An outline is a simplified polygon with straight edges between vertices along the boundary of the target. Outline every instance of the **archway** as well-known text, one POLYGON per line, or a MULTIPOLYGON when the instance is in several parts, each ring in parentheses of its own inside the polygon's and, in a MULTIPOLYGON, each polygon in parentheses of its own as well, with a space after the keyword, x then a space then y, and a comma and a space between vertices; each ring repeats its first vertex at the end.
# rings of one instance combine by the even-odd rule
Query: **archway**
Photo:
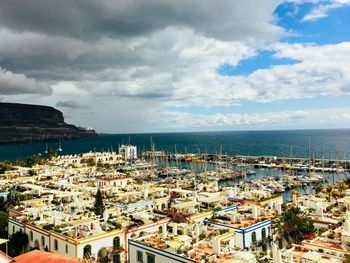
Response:
POLYGON ((34 248, 37 249, 39 249, 39 241, 37 240, 35 240, 34 244, 34 248))
POLYGON ((90 259, 91 253, 91 245, 86 245, 83 250, 83 255, 84 259, 90 259))
POLYGON ((113 248, 116 248, 120 247, 120 239, 118 236, 114 238, 113 241, 113 248))
POLYGON ((261 235, 263 240, 265 240, 266 236, 266 230, 267 229, 263 228, 262 229, 261 235))
POLYGON ((252 240, 253 244, 256 244, 257 242, 256 236, 256 232, 254 231, 252 234, 252 240))

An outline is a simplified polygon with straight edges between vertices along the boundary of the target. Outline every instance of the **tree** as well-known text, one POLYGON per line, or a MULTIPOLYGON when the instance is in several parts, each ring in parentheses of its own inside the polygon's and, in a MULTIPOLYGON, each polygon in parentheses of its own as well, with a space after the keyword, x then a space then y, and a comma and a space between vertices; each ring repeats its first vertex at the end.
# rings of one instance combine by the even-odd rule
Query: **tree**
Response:
POLYGON ((28 172, 28 176, 30 176, 31 177, 36 175, 36 172, 33 170, 29 170, 28 172))
POLYGON ((99 188, 96 193, 95 200, 94 209, 95 215, 100 215, 102 218, 105 208, 103 201, 102 193, 101 192, 99 188))
POLYGON ((327 193, 329 194, 329 199, 331 196, 331 194, 335 188, 335 185, 333 184, 328 184, 327 188, 326 189, 327 193))
POLYGON ((12 166, 7 162, 1 162, 0 165, 0 174, 3 174, 7 171, 12 169, 12 166))
POLYGON ((23 166, 28 167, 32 167, 38 164, 42 164, 43 163, 43 159, 38 155, 33 155, 29 157, 24 161, 24 162, 23 166))
POLYGON ((341 181, 338 186, 339 186, 340 193, 341 192, 342 192, 347 189, 349 188, 349 186, 345 181, 341 181))
POLYGON ((279 236, 284 239, 289 243, 293 242, 298 244, 299 243, 308 236, 312 236, 315 230, 312 220, 305 214, 307 213, 302 212, 300 208, 291 206, 287 208, 277 220, 275 227, 279 236))
POLYGON ((5 211, 0 211, 0 238, 7 238, 8 236, 8 230, 7 232, 8 224, 8 213, 4 212, 5 211))
POLYGON ((332 197, 337 198, 339 198, 341 196, 341 192, 339 190, 335 189, 331 192, 332 197))
POLYGON ((91 167, 95 166, 96 163, 95 162, 93 158, 90 158, 86 160, 86 162, 87 166, 91 167))
POLYGON ((9 251, 11 256, 16 256, 22 253, 26 246, 27 246, 29 239, 27 234, 23 232, 19 231, 11 235, 9 239, 9 251))
POLYGON ((294 189, 291 191, 292 195, 297 195, 295 196, 299 197, 301 196, 300 192, 294 189))
POLYGON ((319 181, 317 181, 313 186, 313 188, 317 196, 319 193, 321 193, 321 192, 324 188, 321 182, 319 181))
POLYGON ((2 211, 6 211, 7 203, 2 195, 1 197, 0 195, 0 210, 2 211))
POLYGON ((49 147, 48 150, 48 155, 49 159, 51 159, 57 157, 58 153, 57 155, 57 150, 53 149, 49 147))

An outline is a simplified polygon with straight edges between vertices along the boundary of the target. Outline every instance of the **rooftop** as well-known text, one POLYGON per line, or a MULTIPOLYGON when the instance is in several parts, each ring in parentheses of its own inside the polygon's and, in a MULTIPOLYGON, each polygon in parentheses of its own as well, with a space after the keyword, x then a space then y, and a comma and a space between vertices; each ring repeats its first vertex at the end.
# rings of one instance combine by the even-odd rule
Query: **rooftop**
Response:
POLYGON ((87 261, 79 259, 69 257, 49 252, 47 252, 39 250, 34 250, 29 252, 28 252, 14 258, 14 262, 19 263, 68 263, 87 262, 87 261))

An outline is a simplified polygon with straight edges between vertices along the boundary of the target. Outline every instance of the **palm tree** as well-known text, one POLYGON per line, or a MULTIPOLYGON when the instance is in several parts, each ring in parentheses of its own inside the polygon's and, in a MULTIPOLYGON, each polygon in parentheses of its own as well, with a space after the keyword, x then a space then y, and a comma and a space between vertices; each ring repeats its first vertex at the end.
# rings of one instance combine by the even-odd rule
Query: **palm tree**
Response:
POLYGON ((340 193, 341 192, 342 192, 347 189, 349 188, 349 186, 345 181, 341 181, 338 186, 339 186, 340 193))
POLYGON ((312 235, 315 231, 314 225, 310 218, 305 214, 307 213, 302 212, 300 208, 291 206, 292 207, 288 207, 276 221, 274 226, 279 237, 285 240, 289 243, 300 243, 304 239, 305 239, 307 235, 312 235))
POLYGON ((317 181, 313 186, 313 188, 317 196, 324 188, 323 185, 320 181, 317 181))
POLYGON ((327 188, 326 189, 326 190, 329 195, 329 200, 331 198, 331 194, 335 188, 335 185, 333 184, 328 184, 327 188))

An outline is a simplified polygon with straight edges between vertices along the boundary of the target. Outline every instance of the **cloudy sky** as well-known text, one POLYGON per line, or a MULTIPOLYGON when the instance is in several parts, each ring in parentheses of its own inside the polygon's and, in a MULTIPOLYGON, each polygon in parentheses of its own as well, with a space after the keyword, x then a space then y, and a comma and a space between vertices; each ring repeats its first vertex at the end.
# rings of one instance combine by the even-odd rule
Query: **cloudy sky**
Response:
POLYGON ((323 128, 350 128, 350 0, 291 0, 287 1, 267 0, 143 0, 51 0, 2 0, 0 4, 0 101, 40 104, 53 106, 63 111, 67 122, 94 128, 99 132, 118 133, 184 131, 278 129, 323 128))

